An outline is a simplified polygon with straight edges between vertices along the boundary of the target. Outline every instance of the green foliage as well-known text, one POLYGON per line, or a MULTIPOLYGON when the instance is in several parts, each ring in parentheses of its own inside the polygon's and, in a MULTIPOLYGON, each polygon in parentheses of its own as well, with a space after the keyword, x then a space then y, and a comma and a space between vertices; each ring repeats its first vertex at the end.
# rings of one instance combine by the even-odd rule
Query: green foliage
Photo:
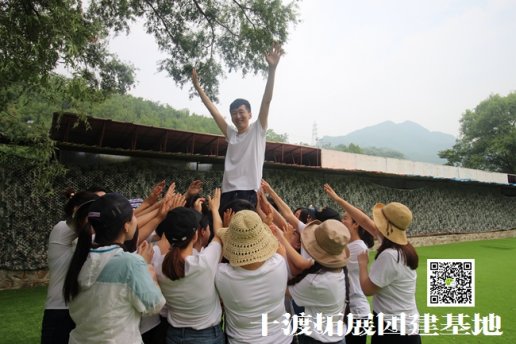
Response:
POLYGON ((279 134, 275 132, 271 129, 267 129, 266 136, 266 140, 269 141, 274 142, 287 143, 288 141, 288 134, 284 133, 283 134, 279 134))
POLYGON ((127 20, 135 16, 143 17, 147 30, 155 36, 158 46, 169 56, 160 62, 160 68, 167 71, 177 84, 182 85, 190 80, 192 67, 196 68, 202 77, 203 88, 212 99, 217 100, 218 81, 224 74, 224 69, 231 71, 241 69, 243 75, 252 72, 266 71, 267 66, 262 55, 271 48, 274 41, 283 42, 287 41, 289 24, 296 22, 295 3, 284 5, 281 0, 250 0, 228 1, 223 0, 205 1, 173 1, 141 0, 128 2, 92 1, 92 12, 107 22, 113 21, 111 26, 116 29, 127 29, 127 20))
POLYGON ((348 144, 350 145, 340 144, 333 147, 331 143, 323 145, 324 148, 340 151, 358 154, 363 154, 367 155, 384 157, 400 159, 405 159, 405 157, 402 153, 395 150, 383 147, 361 147, 353 143, 348 144))
POLYGON ((383 157, 401 159, 406 159, 405 155, 397 150, 391 149, 384 147, 363 147, 362 150, 363 150, 363 154, 375 156, 379 156, 383 157))
POLYGON ((494 95, 483 101, 473 110, 466 110, 461 119, 461 133, 454 146, 450 149, 439 152, 439 156, 448 160, 448 165, 509 173, 516 173, 516 93, 511 93, 505 97, 494 95))
POLYGON ((92 0, 85 3, 79 0, 48 1, 38 0, 5 0, 0 3, 0 40, 3 44, 0 53, 0 111, 4 111, 11 100, 4 91, 15 85, 26 87, 45 86, 53 70, 58 67, 66 70, 75 78, 79 78, 92 89, 106 94, 125 93, 134 82, 133 67, 120 62, 107 48, 111 32, 129 31, 130 23, 138 19, 143 20, 148 32, 153 34, 160 49, 168 55, 160 64, 160 68, 167 71, 179 86, 190 80, 191 69, 194 65, 203 77, 202 83, 208 95, 215 99, 218 89, 218 81, 226 68, 230 71, 241 69, 244 74, 266 70, 263 53, 270 49, 274 40, 282 43, 287 41, 289 25, 296 23, 296 3, 283 4, 281 0, 200 1, 122 0, 92 0))
POLYGON ((54 69, 59 66, 68 70, 74 78, 79 78, 93 90, 109 93, 126 91, 133 82, 133 68, 123 64, 107 50, 108 27, 100 19, 83 10, 81 0, 49 1, 9 0, 0 2, 0 40, 2 44, 0 51, 0 111, 5 110, 11 99, 4 90, 16 85, 26 87, 47 87, 48 79, 54 69))

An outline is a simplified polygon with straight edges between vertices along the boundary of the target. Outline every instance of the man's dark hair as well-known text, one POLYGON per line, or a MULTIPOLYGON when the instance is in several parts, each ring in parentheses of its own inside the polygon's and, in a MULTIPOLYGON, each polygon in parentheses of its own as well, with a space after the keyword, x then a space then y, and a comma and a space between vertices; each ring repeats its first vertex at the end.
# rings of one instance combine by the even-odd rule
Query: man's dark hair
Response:
POLYGON ((251 106, 249 102, 249 101, 246 100, 241 98, 236 98, 230 105, 230 113, 237 109, 241 106, 243 105, 246 107, 247 111, 251 112, 251 106))

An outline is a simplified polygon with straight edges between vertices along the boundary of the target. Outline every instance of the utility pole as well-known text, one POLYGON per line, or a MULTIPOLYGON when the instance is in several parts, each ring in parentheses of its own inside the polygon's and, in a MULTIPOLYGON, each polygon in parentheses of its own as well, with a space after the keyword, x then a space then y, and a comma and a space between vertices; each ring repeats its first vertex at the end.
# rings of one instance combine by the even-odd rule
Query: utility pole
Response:
POLYGON ((318 139, 319 141, 317 130, 317 125, 315 121, 314 120, 312 131, 312 140, 311 145, 315 147, 318 145, 318 139))

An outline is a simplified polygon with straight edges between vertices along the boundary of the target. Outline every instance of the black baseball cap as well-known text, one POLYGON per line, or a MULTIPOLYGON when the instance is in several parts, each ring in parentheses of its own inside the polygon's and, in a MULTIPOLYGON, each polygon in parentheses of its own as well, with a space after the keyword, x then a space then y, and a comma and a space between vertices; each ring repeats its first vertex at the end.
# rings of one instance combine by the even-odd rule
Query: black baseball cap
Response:
POLYGON ((163 232, 170 244, 179 243, 189 240, 195 233, 200 226, 202 215, 194 209, 183 207, 177 207, 170 211, 162 222, 156 227, 156 232, 163 232))

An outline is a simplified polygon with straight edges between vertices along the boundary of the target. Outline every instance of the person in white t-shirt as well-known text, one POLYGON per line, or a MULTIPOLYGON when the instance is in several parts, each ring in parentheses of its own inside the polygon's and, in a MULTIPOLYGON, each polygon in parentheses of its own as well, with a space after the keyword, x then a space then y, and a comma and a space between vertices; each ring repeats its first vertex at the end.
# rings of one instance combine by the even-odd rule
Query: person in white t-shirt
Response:
POLYGON ((152 266, 148 265, 144 258, 149 259, 152 251, 145 241, 138 254, 126 252, 124 242, 133 239, 137 231, 137 220, 129 201, 118 193, 108 193, 92 202, 88 209, 88 222, 95 234, 92 241, 92 231, 84 230, 80 231, 76 248, 68 269, 63 288, 64 299, 68 303, 70 315, 77 326, 70 333, 69 344, 117 343, 138 344, 142 343, 139 326, 141 315, 157 314, 165 304, 165 300, 158 286, 152 266))
POLYGON ((257 121, 250 123, 252 116, 250 103, 244 99, 237 99, 231 103, 230 108, 231 120, 236 129, 230 126, 202 88, 196 70, 192 71, 192 78, 193 84, 201 99, 214 119, 217 125, 228 142, 228 146, 226 154, 222 188, 221 206, 224 207, 227 203, 236 198, 246 199, 256 206, 257 200, 256 192, 259 188, 262 175, 265 155, 266 137, 270 104, 272 99, 276 69, 283 52, 279 44, 274 44, 272 50, 266 54, 266 60, 268 64, 268 78, 263 96, 257 121))
POLYGON ((84 191, 80 191, 76 193, 68 194, 69 199, 64 208, 65 212, 66 220, 58 222, 52 230, 49 237, 47 254, 48 258, 49 277, 49 281, 42 324, 42 329, 41 344, 67 344, 69 339, 69 333, 76 326, 69 314, 68 306, 66 305, 63 294, 63 287, 65 278, 74 250, 74 240, 78 237, 79 231, 84 224, 87 215, 88 205, 99 196, 92 192, 84 191))
POLYGON ((312 319, 310 332, 302 333, 298 336, 299 344, 325 343, 345 343, 346 323, 344 318, 346 293, 345 276, 343 272, 349 257, 349 252, 347 245, 350 239, 350 232, 343 223, 334 219, 330 219, 323 222, 317 220, 307 224, 301 235, 302 246, 315 262, 313 266, 292 279, 288 283, 288 292, 297 305, 304 307, 304 313, 312 319), (318 317, 322 320, 317 328, 316 321, 318 317))
MULTIPOLYGON (((349 284, 348 298, 349 306, 349 310, 353 317, 353 326, 351 332, 346 335, 346 344, 365 344, 367 340, 366 330, 372 327, 370 316, 371 312, 369 302, 360 285, 358 255, 364 252, 368 252, 368 249, 373 247, 374 243, 374 239, 372 235, 364 229, 345 211, 341 220, 350 231, 351 236, 348 246, 350 252, 350 256, 346 267, 349 284)), ((334 199, 338 204, 338 197, 331 187, 324 188, 330 198, 334 199)))
POLYGON ((158 280, 165 299, 168 312, 167 319, 169 323, 166 340, 168 344, 181 343, 225 344, 225 337, 221 327, 222 308, 214 283, 215 276, 222 254, 222 249, 219 238, 215 236, 208 246, 200 252, 194 254, 194 245, 198 240, 201 218, 201 214, 192 208, 179 207, 170 211, 157 228, 163 228, 163 232, 170 245, 170 250, 163 259, 161 271, 158 271, 158 280))
POLYGON ((283 247, 279 245, 268 226, 263 222, 257 213, 249 210, 241 210, 232 217, 229 227, 220 230, 223 247, 223 255, 230 263, 220 263, 215 280, 215 285, 224 305, 225 315, 225 330, 229 344, 271 344, 289 344, 293 341, 289 328, 283 322, 286 312, 284 303, 287 281, 287 266, 283 247))
POLYGON ((392 202, 387 204, 377 203, 373 208, 373 217, 372 221, 365 213, 337 195, 330 185, 325 184, 324 189, 333 199, 337 201, 352 218, 379 240, 381 244, 369 273, 367 269, 368 261, 368 253, 364 252, 358 255, 360 283, 364 294, 368 296, 373 295, 373 310, 375 331, 371 339, 371 344, 386 343, 400 343, 417 344, 422 342, 419 333, 419 314, 415 299, 417 275, 416 271, 419 259, 416 250, 409 242, 407 238, 407 230, 412 221, 412 212, 408 207, 398 202, 392 202), (381 328, 384 333, 379 333, 381 328))

